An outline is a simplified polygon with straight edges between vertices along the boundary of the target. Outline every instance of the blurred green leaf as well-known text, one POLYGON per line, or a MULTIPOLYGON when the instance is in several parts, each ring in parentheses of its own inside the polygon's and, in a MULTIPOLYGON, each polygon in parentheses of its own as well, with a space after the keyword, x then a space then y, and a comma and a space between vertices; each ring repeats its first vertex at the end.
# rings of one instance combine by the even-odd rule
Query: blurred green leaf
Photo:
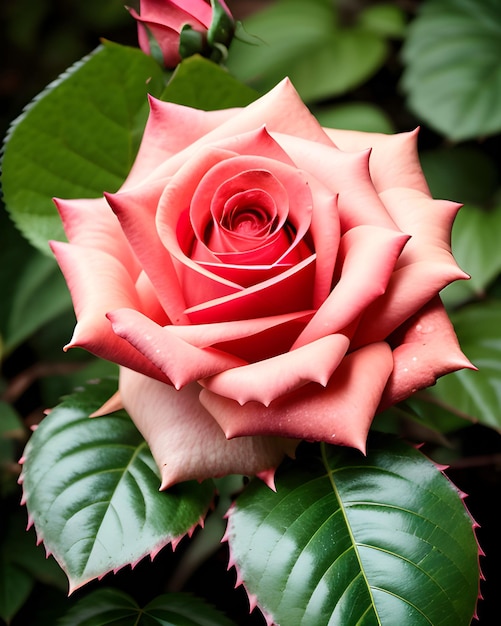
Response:
POLYGON ((89 419, 89 415, 100 407, 116 390, 116 381, 104 380, 95 383, 68 397, 45 418, 33 434, 26 448, 22 477, 24 495, 29 513, 39 536, 68 576, 72 590, 108 572, 136 562, 148 554, 152 556, 168 543, 178 540, 201 521, 213 497, 213 483, 184 482, 164 492, 159 492, 160 480, 158 470, 144 440, 124 410, 104 417, 89 419))
POLYGON ((163 100, 205 110, 213 110, 245 106, 256 99, 258 95, 254 90, 239 82, 226 71, 214 63, 199 56, 192 56, 179 64, 167 86, 159 98, 163 100))
POLYGON ((394 130, 392 123, 382 109, 373 104, 361 102, 350 102, 350 103, 312 109, 316 117, 322 126, 330 128, 365 131, 366 132, 392 133, 394 130))
POLYGON ((80 600, 76 604, 67 614, 58 621, 58 626, 133 626, 235 626, 233 622, 228 619, 221 613, 199 598, 188 594, 166 594, 157 597, 148 604, 141 608, 132 597, 122 591, 109 588, 105 588, 90 593, 80 600))
POLYGON ((26 531, 27 517, 25 510, 19 509, 9 514, 9 529, 5 541, 6 551, 9 561, 25 571, 34 579, 62 590, 66 590, 67 586, 66 578, 63 572, 52 557, 47 555, 43 547, 36 544, 36 537, 33 529, 26 531))
POLYGON ((418 16, 411 22, 403 49, 403 60, 406 67, 402 79, 402 86, 408 97, 408 105, 413 112, 433 128, 452 140, 459 141, 490 135, 501 131, 501 4, 498 0, 425 0, 420 7, 418 16))
POLYGON ((2 164, 2 188, 6 205, 18 227, 33 245, 46 254, 51 254, 46 244, 49 239, 64 239, 61 222, 52 201, 53 196, 66 198, 97 197, 104 191, 115 191, 126 177, 135 157, 148 112, 146 93, 159 94, 163 87, 163 73, 154 60, 138 50, 107 42, 93 53, 73 66, 33 101, 11 127, 7 138, 2 164))
POLYGON ((406 29, 406 17, 404 11, 395 4, 385 3, 367 7, 361 11, 358 17, 357 24, 366 29, 382 36, 400 39, 404 36, 406 29))
POLYGON ((15 282, 15 291, 6 309, 8 315, 5 321, 3 350, 7 354, 38 330, 65 311, 71 310, 71 301, 68 289, 60 271, 54 260, 39 253, 32 248, 28 254, 28 258, 17 275, 15 282))
POLYGON ((468 299, 484 297, 486 289, 501 271, 501 256, 499 252, 499 243, 501 239, 501 205, 489 211, 474 206, 468 205, 461 208, 454 223, 452 234, 452 244, 454 255, 461 268, 472 276, 469 281, 457 281, 446 288, 442 293, 444 302, 450 306, 460 303, 468 299))
POLYGON ((2 295, 2 305, 0 309, 0 332, 2 344, 2 359, 23 341, 64 310, 71 308, 71 303, 66 285, 54 260, 49 259, 33 249, 19 233, 4 210, 0 210, 0 246, 2 258, 0 265, 0 291, 2 295))
POLYGON ((9 623, 10 621, 21 608, 31 593, 34 584, 34 580, 28 573, 18 566, 6 561, 0 551, 0 618, 9 623))
POLYGON ((367 458, 352 449, 330 446, 322 458, 298 460, 278 473, 275 494, 257 479, 237 499, 229 515, 227 537, 238 576, 266 614, 270 623, 358 626, 362 624, 398 625, 469 626, 475 610, 479 584, 478 547, 470 518, 459 493, 439 469, 417 450, 393 438, 383 437, 369 441, 367 458))
POLYGON ((424 150, 420 152, 421 164, 431 191, 432 195, 437 198, 447 199, 464 203, 486 205, 490 204, 497 188, 498 183, 496 163, 489 157, 487 153, 478 147, 461 145, 433 150, 424 150))
POLYGON ((245 25, 246 31, 257 38, 262 43, 252 46, 234 39, 227 64, 230 71, 240 79, 245 81, 262 93, 269 90, 285 76, 289 77, 304 100, 310 102, 342 94, 361 84, 376 72, 383 64, 387 51, 386 41, 381 36, 358 25, 347 27, 339 25, 336 10, 332 3, 325 0, 313 0, 307 3, 299 0, 280 0, 246 18, 245 25))
POLYGON ((19 508, 2 519, 2 536, 0 542, 0 617, 7 622, 20 610, 27 600, 33 588, 36 581, 42 581, 51 585, 62 587, 65 583, 65 578, 63 573, 52 558, 47 558, 42 546, 36 546, 36 539, 33 532, 26 533, 26 513, 19 508))
POLYGON ((448 375, 438 380, 435 386, 429 389, 429 393, 436 397, 441 402, 459 412, 471 416, 486 426, 501 431, 501 413, 499 409, 501 405, 501 300, 492 300, 466 306, 450 315, 462 348, 466 355, 478 369, 478 371, 462 370, 448 375))

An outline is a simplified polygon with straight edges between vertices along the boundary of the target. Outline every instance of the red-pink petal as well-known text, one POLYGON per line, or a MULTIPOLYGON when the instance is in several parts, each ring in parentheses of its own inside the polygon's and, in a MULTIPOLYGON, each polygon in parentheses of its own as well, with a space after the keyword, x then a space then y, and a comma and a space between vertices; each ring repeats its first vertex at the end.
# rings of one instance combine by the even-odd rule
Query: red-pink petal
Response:
POLYGON ((67 238, 70 242, 79 246, 98 249, 116 258, 127 270, 130 275, 137 277, 140 271, 140 267, 116 217, 110 208, 104 197, 92 199, 75 199, 67 200, 56 198, 54 200, 62 221, 67 238))
POLYGON ((133 368, 159 380, 167 380, 164 374, 127 342, 115 335, 106 316, 109 310, 121 307, 129 307, 140 308, 140 304, 131 278, 124 267, 115 259, 106 253, 96 250, 60 242, 51 242, 51 246, 64 275, 72 296, 77 322, 72 339, 65 349, 73 347, 81 347, 104 359, 133 368))
POLYGON ((122 367, 120 377, 120 392, 124 406, 148 443, 162 476, 162 490, 178 482, 195 479, 201 481, 205 479, 231 474, 255 475, 272 473, 286 454, 293 455, 298 442, 276 437, 243 437, 228 441, 212 417, 201 405, 198 398, 200 387, 195 383, 179 391, 122 367))
POLYGON ((331 377, 345 355, 350 343, 345 335, 329 335, 298 349, 254 363, 230 369, 200 381, 203 386, 214 393, 235 400, 241 405, 251 401, 259 402, 267 406, 274 400, 311 382, 316 382, 323 386, 327 385, 331 377))
POLYGON ((112 324, 113 331, 128 342, 165 375, 172 383, 178 389, 193 381, 206 377, 244 363, 241 359, 222 351, 211 348, 199 348, 188 343, 170 331, 170 326, 163 327, 159 326, 136 310, 123 308, 109 312, 108 317, 112 324))
POLYGON ((250 402, 242 406, 238 402, 223 397, 204 389, 200 395, 201 402, 219 423, 229 438, 251 435, 272 435, 326 442, 354 447, 364 451, 368 431, 393 366, 391 349, 388 344, 381 342, 363 348, 347 355, 338 368, 326 388, 312 383, 276 400, 266 407, 257 402, 250 402))
POLYGON ((165 187, 165 181, 160 180, 141 188, 137 188, 132 191, 106 195, 109 204, 117 216, 131 246, 154 287, 157 296, 172 323, 186 323, 187 319, 184 313, 186 305, 171 256, 160 241, 155 224, 157 202, 165 187))
POLYGON ((281 315, 259 318, 244 319, 212 324, 201 324, 172 326, 169 331, 192 345, 202 348, 211 346, 215 344, 228 343, 259 334, 270 329, 274 329, 278 334, 281 330, 277 327, 280 327, 294 321, 311 317, 314 311, 302 311, 281 315))
POLYGON ((333 334, 349 326, 367 307, 372 302, 385 291, 397 259, 409 237, 399 232, 371 226, 360 226, 349 231, 342 237, 339 255, 341 266, 341 275, 339 281, 294 345, 297 348, 328 334, 333 334))
MULTIPOLYGON (((249 319, 284 314, 298 310, 305 310, 311 307, 313 298, 313 293, 315 262, 315 256, 313 255, 295 266, 279 275, 264 282, 239 291, 233 294, 202 303, 189 308, 185 311, 193 324, 230 321, 237 319, 249 319)), ((195 288, 195 280, 192 280, 193 288, 195 288)))
POLYGON ((380 406, 381 410, 405 399, 416 391, 433 385, 440 376, 463 368, 476 369, 462 352, 450 320, 441 302, 440 297, 436 296, 404 325, 395 335, 392 339, 397 347, 393 350, 394 367, 383 395, 380 406))
POLYGON ((234 109, 226 109, 209 112, 185 106, 158 100, 150 96, 150 112, 136 160, 122 189, 128 189, 143 182, 154 173, 156 178, 161 178, 172 175, 186 159, 186 154, 196 154, 201 147, 199 140, 214 129, 218 129, 221 124, 235 115, 238 110, 234 109), (161 166, 163 171, 157 174, 155 170, 161 166), (197 150, 193 150, 193 145, 199 146, 197 150), (176 128, 176 132, 171 131, 176 128))
POLYGON ((421 167, 417 147, 417 141, 418 129, 411 132, 389 135, 357 131, 330 129, 324 128, 326 133, 341 150, 357 152, 361 150, 371 149, 370 166, 370 173, 377 191, 381 192, 391 187, 406 187, 418 190, 429 195, 429 189, 421 167))
POLYGON ((342 233, 359 225, 371 225, 390 229, 395 228, 395 224, 382 203, 375 188, 369 172, 370 150, 356 153, 343 152, 332 145, 324 145, 296 137, 284 135, 272 134, 275 138, 284 148, 297 166, 306 172, 310 172, 313 177, 338 197, 338 206, 342 233))

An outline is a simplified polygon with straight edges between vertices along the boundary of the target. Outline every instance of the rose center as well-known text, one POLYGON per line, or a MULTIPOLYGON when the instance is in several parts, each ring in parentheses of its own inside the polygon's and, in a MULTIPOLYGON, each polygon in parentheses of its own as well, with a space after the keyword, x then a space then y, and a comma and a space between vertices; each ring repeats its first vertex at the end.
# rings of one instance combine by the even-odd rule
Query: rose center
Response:
POLYGON ((259 237, 268 236, 273 230, 276 225, 277 219, 277 213, 275 205, 272 198, 267 193, 257 189, 252 189, 241 193, 237 193, 225 202, 223 211, 219 222, 221 227, 230 233, 234 233, 244 237, 259 237))

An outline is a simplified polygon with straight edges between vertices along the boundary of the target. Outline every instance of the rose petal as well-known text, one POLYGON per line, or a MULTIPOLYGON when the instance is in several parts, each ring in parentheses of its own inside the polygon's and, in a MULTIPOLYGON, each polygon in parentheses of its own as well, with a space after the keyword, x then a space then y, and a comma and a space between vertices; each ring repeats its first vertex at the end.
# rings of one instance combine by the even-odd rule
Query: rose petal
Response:
POLYGON ((341 275, 339 281, 293 346, 297 348, 328 334, 334 334, 349 326, 366 308, 373 301, 385 291, 397 259, 409 236, 401 233, 381 228, 368 226, 360 226, 349 231, 342 237, 339 255, 341 262, 341 275))
POLYGON ((245 363, 240 359, 227 353, 211 348, 199 348, 186 342, 170 331, 171 326, 163 327, 159 326, 138 311, 124 308, 109 312, 108 317, 116 334, 126 340, 160 370, 173 384, 178 389, 193 381, 197 380, 245 363))
POLYGON ((270 329, 274 329, 279 333, 280 331, 279 326, 287 325, 290 322, 311 317, 314 311, 302 311, 281 315, 259 318, 247 319, 231 321, 221 323, 172 326, 169 330, 174 334, 190 344, 202 348, 211 346, 215 344, 233 342, 237 340, 253 336, 270 329))
POLYGON ((370 172, 376 189, 379 193, 390 187, 405 187, 419 190, 430 196, 429 188, 421 168, 417 147, 418 128, 411 132, 388 135, 380 133, 372 133, 360 131, 351 131, 325 128, 324 131, 341 150, 358 152, 362 150, 371 149, 370 172))
POLYGON ((370 342, 383 340, 400 325, 428 302, 433 295, 455 280, 468 278, 459 268, 455 268, 449 264, 443 264, 423 261, 402 268, 393 274, 384 294, 367 307, 352 339, 352 347, 357 348, 370 342))
POLYGON ((454 220, 461 205, 457 203, 443 200, 435 200, 423 193, 415 190, 399 188, 385 190, 380 196, 399 228, 404 232, 412 233, 412 237, 398 261, 397 268, 424 260, 437 262, 457 268, 457 264, 451 253, 451 231, 454 220))
POLYGON ((382 398, 379 411, 405 399, 418 390, 433 385, 440 376, 463 368, 476 369, 461 351, 452 325, 443 306, 439 296, 436 296, 404 325, 398 332, 398 336, 393 337, 396 347, 393 352, 393 356, 395 364, 382 398))
POLYGON ((69 241, 74 244, 90 248, 96 248, 116 258, 127 270, 130 275, 137 277, 140 271, 139 265, 124 234, 116 217, 111 210, 104 197, 92 199, 79 199, 65 200, 54 197, 54 202, 61 217, 66 235, 69 241))
POLYGON ((286 454, 293 455, 298 442, 276 437, 243 437, 228 441, 212 417, 201 405, 198 398, 200 388, 195 382, 180 391, 121 367, 120 380, 120 392, 124 406, 149 445, 162 476, 162 490, 176 483, 194 479, 198 480, 231 474, 246 474, 251 475, 272 473, 286 454))
POLYGON ((331 145, 324 145, 294 137, 284 135, 272 134, 291 157, 296 165, 304 171, 311 173, 311 177, 323 184, 334 195, 338 195, 338 204, 342 233, 359 225, 371 225, 391 229, 396 227, 379 197, 369 172, 370 151, 355 153, 346 153, 331 145))
POLYGON ((228 438, 252 435, 274 435, 333 443, 354 447, 364 451, 368 431, 385 386, 393 368, 392 352, 388 344, 382 342, 365 347, 346 356, 325 388, 312 383, 276 400, 266 407, 257 402, 250 402, 242 406, 237 402, 213 393, 205 388, 200 395, 201 402, 220 424, 228 438))
MULTIPOLYGON (((312 255, 292 268, 283 272, 278 276, 230 295, 204 302, 186 309, 186 313, 192 324, 231 321, 237 319, 249 319, 283 314, 298 310, 306 310, 312 306, 315 264, 316 256, 312 255)), ((196 288, 196 282, 194 278, 191 282, 194 291, 196 288)), ((200 299, 199 294, 195 294, 200 299)))
MULTIPOLYGON (((209 144, 224 146, 227 140, 229 146, 235 146, 235 140, 250 132, 255 132, 265 126, 270 134, 277 132, 293 135, 307 139, 317 143, 332 146, 332 143, 316 119, 302 101, 289 79, 285 78, 273 89, 245 108, 209 112, 199 111, 194 114, 194 109, 166 103, 152 99, 151 124, 146 125, 151 127, 151 131, 142 142, 137 162, 141 160, 139 167, 144 182, 149 174, 158 177, 169 176, 178 171, 180 167, 190 159, 198 155, 201 149, 209 144), (169 144, 171 137, 178 135, 185 148, 177 151, 171 150, 169 144), (169 155, 166 147, 162 159, 158 159, 163 141, 169 148, 169 155), (198 135, 198 140, 185 142, 185 135, 191 136, 198 135), (149 151, 156 157, 149 162, 149 151), (199 130, 213 126, 203 134, 199 130), (172 128, 176 128, 176 133, 172 133, 172 128), (192 123, 194 128, 188 129, 192 123), (287 115, 282 114, 287 110, 287 115), (153 171, 156 164, 157 170, 153 171)), ((135 182, 139 180, 141 176, 133 170, 135 182)), ((284 162, 290 162, 290 158, 286 156, 284 162)), ((273 154, 267 154, 273 159, 273 154)))
POLYGON ((149 96, 150 112, 138 153, 133 166, 122 189, 127 190, 146 181, 151 174, 155 172, 155 178, 163 178, 175 172, 186 158, 186 154, 192 154, 200 150, 201 144, 196 151, 191 147, 212 130, 217 129, 222 123, 237 114, 238 109, 225 109, 208 112, 185 106, 158 100, 149 96), (167 169, 165 173, 154 171, 161 166, 167 169), (177 132, 171 132, 174 127, 177 132))
POLYGON ((170 254, 164 247, 158 236, 155 224, 155 219, 157 202, 165 186, 165 181, 161 180, 150 184, 146 188, 127 192, 120 192, 116 194, 105 194, 109 204, 117 216, 131 246, 153 285, 157 296, 172 323, 186 323, 187 319, 184 313, 186 305, 170 254))
POLYGON ((460 205, 452 202, 435 200, 418 191, 397 188, 386 191, 381 195, 388 209, 399 225, 413 234, 399 258, 387 289, 385 293, 366 309, 353 340, 354 347, 385 338, 407 319, 422 307, 436 294, 447 285, 456 280, 463 280, 469 278, 458 266, 451 252, 450 243, 450 235, 453 221, 460 205))
POLYGON ((117 260, 106 253, 97 250, 60 242, 51 242, 51 247, 63 272, 72 296, 77 322, 71 341, 65 348, 80 347, 100 357, 125 366, 133 368, 159 380, 166 381, 165 375, 127 342, 115 335, 106 314, 111 309, 126 307, 140 308, 140 304, 131 278, 124 267, 117 260))
POLYGON ((350 342, 346 336, 338 334, 325 337, 292 351, 254 363, 230 369, 200 381, 203 387, 217 394, 235 400, 241 405, 251 401, 256 401, 268 406, 274 400, 311 382, 326 386, 331 377, 346 353, 350 342))

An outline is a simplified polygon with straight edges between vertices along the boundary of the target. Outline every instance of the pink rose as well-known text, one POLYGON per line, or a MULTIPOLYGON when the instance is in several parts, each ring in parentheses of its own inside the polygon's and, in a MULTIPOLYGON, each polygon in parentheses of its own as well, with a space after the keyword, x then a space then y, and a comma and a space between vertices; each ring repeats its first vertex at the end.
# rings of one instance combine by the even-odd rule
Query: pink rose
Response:
POLYGON ((98 199, 56 200, 70 243, 51 242, 70 289, 78 322, 69 347, 81 347, 121 365, 120 399, 148 442, 163 475, 163 488, 182 480, 235 473, 257 474, 272 483, 274 470, 285 453, 292 455, 299 439, 317 440, 363 449, 374 413, 435 382, 438 376, 471 365, 461 351, 437 292, 453 280, 466 278, 450 252, 450 233, 458 204, 432 199, 420 167, 416 147, 416 132, 388 135, 321 129, 287 79, 247 108, 206 112, 152 99, 150 115, 136 162, 119 192, 98 199))
MULTIPOLYGON (((136 20, 138 24, 138 39, 140 47, 146 54, 151 54, 150 36, 154 39, 162 52, 165 67, 174 68, 181 60, 179 49, 181 31, 187 26, 202 35, 201 39, 206 43, 207 33, 213 21, 214 10, 207 0, 140 0, 140 15, 133 9, 129 8, 129 12, 136 20)), ((223 0, 218 0, 219 4, 226 13, 226 17, 232 20, 230 11, 223 0)), ((220 43, 228 45, 231 37, 225 30, 220 43)))

